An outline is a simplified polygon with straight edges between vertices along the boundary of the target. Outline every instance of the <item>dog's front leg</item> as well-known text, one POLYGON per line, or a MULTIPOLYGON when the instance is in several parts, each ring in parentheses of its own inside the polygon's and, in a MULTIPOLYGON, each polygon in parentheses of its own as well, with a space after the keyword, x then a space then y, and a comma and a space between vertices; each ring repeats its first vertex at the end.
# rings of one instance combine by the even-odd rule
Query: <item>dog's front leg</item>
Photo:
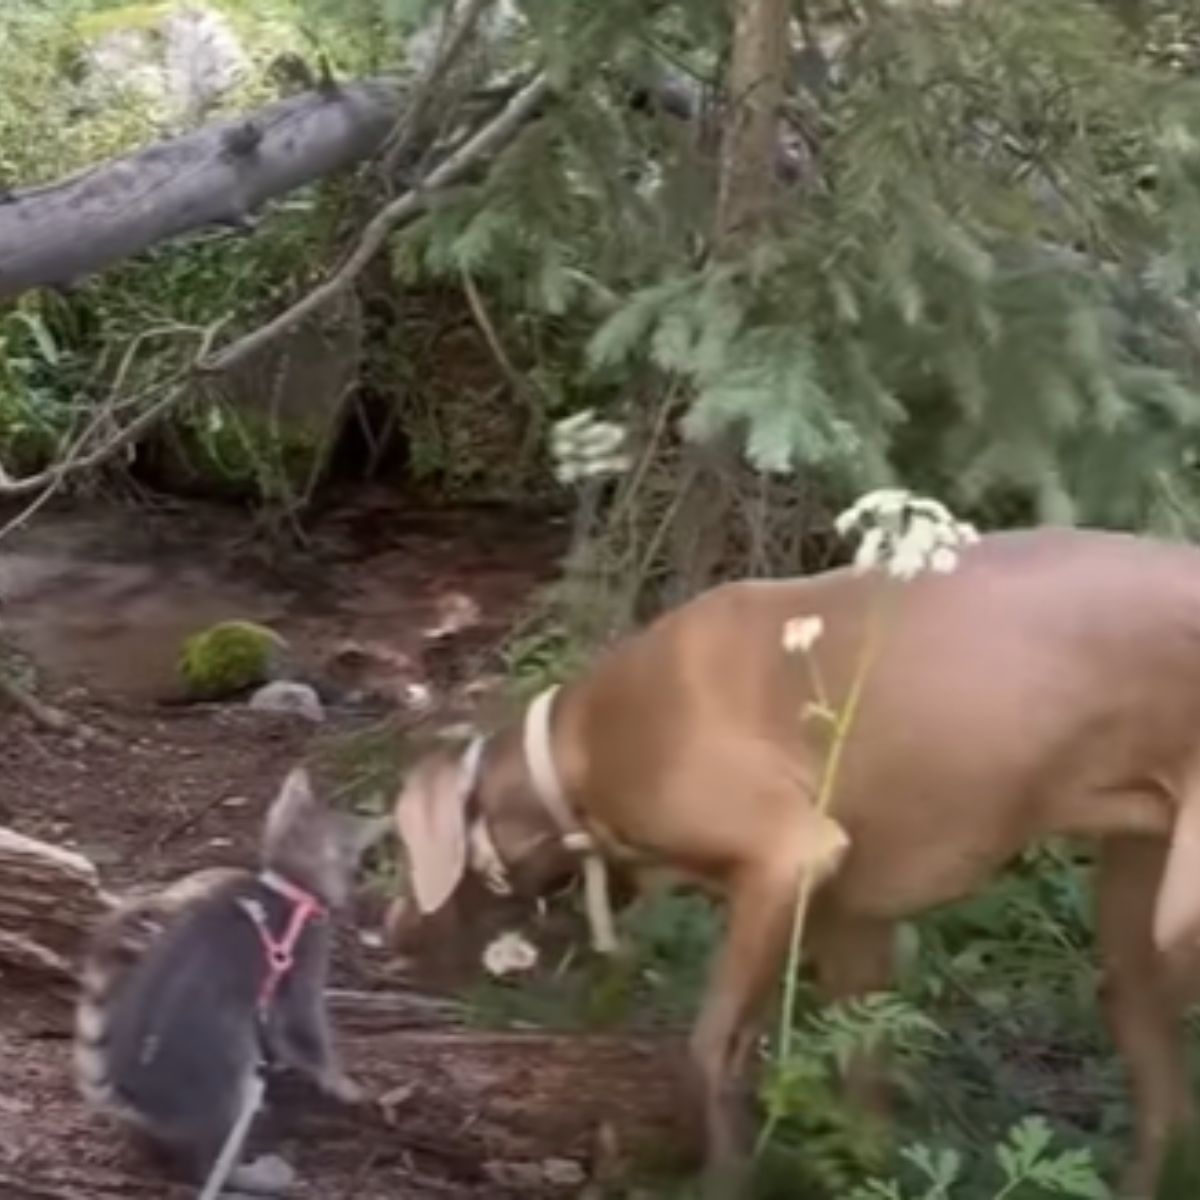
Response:
POLYGON ((1136 1122, 1136 1155, 1122 1182, 1120 1195, 1135 1200, 1152 1196, 1167 1148, 1173 1136, 1190 1132, 1194 1111, 1181 1026, 1184 998, 1177 985, 1194 982, 1185 977, 1173 980, 1151 937, 1154 905, 1166 858, 1167 842, 1152 838, 1114 837, 1101 842, 1096 892, 1098 937, 1103 965, 1101 999, 1107 1023, 1130 1076, 1136 1122))
POLYGON ((741 869, 730 891, 728 925, 690 1042, 691 1063, 698 1074, 705 1142, 704 1193, 712 1200, 726 1200, 743 1194, 748 1186, 750 1137, 749 1109, 744 1068, 756 1034, 764 1003, 783 963, 799 880, 794 866, 756 865, 741 869))

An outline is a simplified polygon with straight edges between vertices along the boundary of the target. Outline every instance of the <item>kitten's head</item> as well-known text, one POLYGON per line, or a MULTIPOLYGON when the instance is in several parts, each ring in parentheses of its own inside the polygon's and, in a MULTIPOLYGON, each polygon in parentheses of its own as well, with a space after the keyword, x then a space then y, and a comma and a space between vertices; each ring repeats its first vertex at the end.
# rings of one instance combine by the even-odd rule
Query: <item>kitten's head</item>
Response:
POLYGON ((331 810, 315 795, 308 772, 298 766, 289 772, 267 814, 262 838, 261 855, 262 865, 312 892, 332 908, 346 904, 360 858, 370 846, 390 829, 388 818, 365 818, 331 810))

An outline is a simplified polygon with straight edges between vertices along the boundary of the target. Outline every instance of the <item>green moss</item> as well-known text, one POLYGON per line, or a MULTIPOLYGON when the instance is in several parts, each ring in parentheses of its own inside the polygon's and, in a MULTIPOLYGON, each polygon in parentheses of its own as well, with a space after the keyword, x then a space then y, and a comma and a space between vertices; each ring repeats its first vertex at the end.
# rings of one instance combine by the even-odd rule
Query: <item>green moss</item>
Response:
POLYGON ((270 678, 286 645, 284 639, 266 627, 245 621, 226 621, 195 634, 185 640, 179 663, 179 672, 188 694, 196 699, 213 699, 232 694, 265 682, 270 678))
POLYGON ((85 14, 78 18, 76 26, 79 35, 85 40, 95 39, 118 30, 136 30, 155 31, 174 6, 168 3, 153 3, 149 4, 131 4, 101 12, 85 14))

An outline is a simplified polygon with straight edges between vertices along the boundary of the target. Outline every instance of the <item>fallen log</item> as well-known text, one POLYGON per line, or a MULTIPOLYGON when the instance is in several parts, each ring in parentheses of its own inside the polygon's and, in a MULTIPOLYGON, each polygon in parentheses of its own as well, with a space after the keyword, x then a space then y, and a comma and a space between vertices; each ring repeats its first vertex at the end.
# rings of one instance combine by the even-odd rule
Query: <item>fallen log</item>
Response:
POLYGON ((69 285, 176 234, 214 224, 241 226, 264 202, 351 165, 375 153, 394 123, 402 99, 396 89, 380 79, 315 90, 274 102, 251 113, 154 144, 100 164, 59 182, 11 191, 0 200, 0 298, 42 285, 69 285))
MULTIPOLYGON (((593 1170, 614 1171, 612 1146, 620 1163, 679 1163, 690 1145, 676 1066, 682 1059, 682 1041, 675 1037, 450 1030, 454 1004, 418 993, 389 988, 383 992, 332 991, 330 1005, 346 1064, 375 1100, 351 1109, 322 1100, 299 1079, 273 1081, 271 1114, 282 1150, 295 1161, 305 1181, 296 1200, 367 1200, 576 1196, 593 1170)), ((108 1119, 87 1110, 75 1092, 70 1059, 71 1006, 78 955, 88 928, 113 902, 100 888, 95 866, 83 856, 0 827, 0 970, 6 986, 0 1049, 0 1195, 7 1200, 99 1200, 192 1195, 166 1189, 161 1174, 108 1119)))
POLYGON ((101 889, 95 865, 83 855, 0 826, 0 977, 27 976, 57 992, 75 983, 75 960, 88 929, 112 902, 101 889))
MULTIPOLYGON (((392 1200, 396 1197, 574 1197, 597 1167, 611 1172, 611 1163, 597 1161, 597 1147, 607 1139, 625 1162, 664 1164, 681 1161, 687 1143, 674 1067, 682 1044, 674 1037, 465 1032, 392 1033, 342 1040, 347 1065, 381 1103, 350 1109, 317 1099, 300 1080, 273 1086, 274 1109, 255 1138, 267 1138, 295 1162, 303 1178, 296 1200, 392 1200)), ((154 1165, 104 1117, 88 1111, 73 1093, 67 1041, 17 1042, 0 1035, 0 1056, 7 1068, 0 1086, 0 1194, 13 1200, 96 1200, 190 1195, 168 1190, 154 1165)))

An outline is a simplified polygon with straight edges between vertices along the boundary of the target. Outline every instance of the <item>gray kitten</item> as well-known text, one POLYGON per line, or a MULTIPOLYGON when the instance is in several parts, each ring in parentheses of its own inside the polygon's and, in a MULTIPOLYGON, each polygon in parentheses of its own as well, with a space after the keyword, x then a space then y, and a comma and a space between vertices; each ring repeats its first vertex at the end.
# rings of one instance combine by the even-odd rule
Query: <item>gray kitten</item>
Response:
MULTIPOLYGON (((266 1063, 299 1069, 325 1092, 351 1104, 363 1098, 360 1088, 342 1072, 333 1049, 324 1000, 331 948, 329 911, 345 905, 359 857, 386 830, 386 821, 366 821, 330 811, 315 798, 305 770, 292 770, 267 814, 262 840, 260 873, 222 870, 196 873, 163 892, 128 902, 100 923, 87 954, 76 1021, 75 1063, 80 1089, 89 1102, 112 1109, 143 1131, 190 1181, 206 1180, 236 1119, 255 1073, 266 1063), (291 964, 275 973, 271 967, 272 953, 291 964), (289 956, 283 950, 289 929, 294 937, 289 956)), ((227 1182, 231 1189, 260 1193, 286 1190, 295 1174, 281 1158, 269 1156, 235 1167, 227 1182)))

